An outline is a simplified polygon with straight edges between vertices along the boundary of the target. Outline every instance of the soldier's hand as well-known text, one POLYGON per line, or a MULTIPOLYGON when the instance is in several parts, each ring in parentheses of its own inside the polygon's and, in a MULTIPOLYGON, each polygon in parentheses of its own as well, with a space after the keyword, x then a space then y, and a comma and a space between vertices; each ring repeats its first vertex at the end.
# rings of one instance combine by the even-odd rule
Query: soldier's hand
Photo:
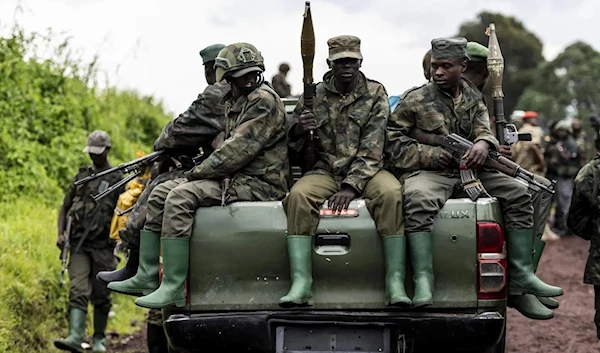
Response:
POLYGON ((56 246, 61 250, 63 249, 65 243, 65 239, 64 235, 59 235, 56 242, 56 246))
POLYGON ((512 162, 513 158, 512 151, 510 146, 504 145, 500 145, 500 151, 501 155, 511 160, 512 162))
POLYGON ((317 126, 315 116, 308 110, 304 110, 302 114, 298 118, 298 123, 295 130, 295 135, 298 136, 307 134, 311 130, 316 130, 317 126))
POLYGON ((466 152, 463 158, 466 159, 466 164, 467 168, 471 169, 475 169, 483 166, 488 156, 489 152, 489 144, 485 141, 481 140, 476 143, 472 145, 470 149, 466 152))
POLYGON ((442 149, 441 152, 439 159, 439 164, 443 169, 447 169, 451 167, 453 163, 453 157, 451 153, 444 149, 442 149))
POLYGON ((347 210, 351 201, 357 197, 358 195, 357 191, 351 187, 347 186, 343 186, 341 190, 330 197, 328 204, 328 208, 332 210, 334 213, 338 213, 343 210, 347 210))

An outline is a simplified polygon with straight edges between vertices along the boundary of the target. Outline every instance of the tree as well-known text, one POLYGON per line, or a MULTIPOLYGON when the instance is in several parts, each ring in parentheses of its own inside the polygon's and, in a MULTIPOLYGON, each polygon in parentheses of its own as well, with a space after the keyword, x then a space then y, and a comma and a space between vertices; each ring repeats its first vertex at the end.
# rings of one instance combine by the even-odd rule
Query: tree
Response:
POLYGON ((518 108, 536 111, 549 121, 562 119, 568 116, 581 118, 585 125, 589 125, 588 117, 592 114, 598 114, 596 104, 600 104, 600 88, 597 83, 600 82, 600 53, 586 43, 579 41, 570 45, 552 61, 544 64, 538 68, 533 81, 521 97, 518 103, 518 108))
MULTIPOLYGON (((460 26, 458 35, 479 43, 487 47, 489 38, 484 32, 490 23, 495 23, 499 42, 504 59, 503 91, 504 95, 504 110, 508 116, 515 108, 520 96, 531 82, 537 67, 545 61, 542 53, 543 45, 539 38, 533 33, 524 27, 523 23, 512 17, 490 12, 481 12, 475 20, 464 23, 460 26)), ((489 85, 484 91, 487 102, 491 105, 491 89, 489 85)))

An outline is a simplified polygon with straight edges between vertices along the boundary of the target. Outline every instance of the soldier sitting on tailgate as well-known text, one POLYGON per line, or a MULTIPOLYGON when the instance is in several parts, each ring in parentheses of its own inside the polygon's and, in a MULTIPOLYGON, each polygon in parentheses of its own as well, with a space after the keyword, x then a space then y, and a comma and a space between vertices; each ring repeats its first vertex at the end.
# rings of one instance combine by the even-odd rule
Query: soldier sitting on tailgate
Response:
POLYGON ((226 124, 225 139, 218 149, 200 164, 185 174, 185 178, 167 181, 157 186, 152 192, 148 200, 148 212, 141 241, 141 253, 138 273, 127 281, 110 283, 109 288, 119 292, 141 292, 147 294, 135 300, 136 305, 148 308, 162 308, 173 305, 182 306, 185 301, 184 284, 188 273, 189 259, 189 245, 195 213, 198 208, 213 206, 221 203, 222 188, 217 180, 231 179, 231 183, 227 195, 227 202, 244 201, 271 201, 283 199, 288 189, 289 166, 285 136, 286 119, 284 105, 276 93, 262 78, 264 67, 262 55, 255 47, 247 43, 234 43, 222 49, 215 60, 217 81, 225 80, 231 84, 231 90, 223 99, 226 124), (162 246, 163 276, 159 287, 159 255, 162 246))
POLYGON ((329 39, 329 57, 327 62, 331 70, 324 75, 323 82, 316 86, 313 112, 304 109, 302 97, 296 107, 292 124, 288 133, 289 146, 297 152, 302 151, 309 130, 314 130, 320 141, 317 161, 313 168, 295 183, 283 203, 287 218, 287 245, 290 264, 292 284, 288 294, 280 299, 280 306, 287 307, 311 305, 312 299, 312 269, 311 265, 312 239, 318 225, 321 206, 327 201, 329 209, 338 212, 348 208, 351 200, 364 195, 368 208, 376 222, 377 230, 383 237, 386 261, 386 293, 390 304, 409 306, 411 302, 404 289, 404 263, 406 242, 403 229, 401 185, 391 173, 381 169, 386 125, 389 112, 388 96, 383 85, 366 77, 360 70, 363 57, 360 50, 360 38, 346 35, 329 39))
MULTIPOLYGON (((471 82, 461 77, 467 65, 467 41, 463 38, 439 38, 432 40, 431 70, 432 81, 407 93, 390 117, 388 126, 390 143, 385 146, 394 172, 404 180, 404 207, 408 243, 418 241, 420 249, 418 260, 422 265, 423 284, 420 290, 427 303, 433 303, 433 277, 432 240, 433 218, 460 184, 458 165, 450 153, 441 147, 419 143, 409 135, 414 126, 426 132, 444 136, 450 133, 456 133, 474 142, 473 146, 463 157, 468 169, 480 169, 484 164, 490 149, 499 150, 498 142, 491 132, 488 113, 480 92, 471 82)), ((563 294, 563 289, 545 284, 532 272, 532 242, 533 210, 531 197, 526 187, 514 179, 498 172, 483 169, 478 171, 478 176, 488 192, 497 197, 504 211, 508 252, 509 294, 531 294, 543 297, 555 297, 563 294)))

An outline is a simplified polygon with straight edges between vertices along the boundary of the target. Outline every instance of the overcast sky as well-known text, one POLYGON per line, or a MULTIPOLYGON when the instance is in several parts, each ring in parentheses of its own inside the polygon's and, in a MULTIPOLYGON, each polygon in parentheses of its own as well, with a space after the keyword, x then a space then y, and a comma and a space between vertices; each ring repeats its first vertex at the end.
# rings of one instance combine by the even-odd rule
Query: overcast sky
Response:
MULTIPOLYGON (((72 36, 72 44, 81 50, 86 59, 98 53, 100 57, 100 65, 112 84, 125 88, 134 88, 145 94, 152 94, 163 101, 168 110, 174 114, 183 111, 206 86, 198 50, 215 42, 226 44, 243 41, 254 44, 264 55, 266 67, 265 79, 270 80, 283 60, 292 66, 288 78, 294 94, 300 94, 302 87, 302 65, 300 53, 300 37, 304 0, 28 0, 0 0, 0 25, 4 34, 15 19, 28 31, 42 31, 49 27, 72 36), (14 15, 19 3, 24 11, 14 15)), ((456 0, 452 1, 432 0, 421 1, 389 0, 312 0, 311 5, 316 36, 315 81, 319 82, 326 71, 327 39, 336 35, 351 34, 361 38, 364 61, 362 69, 367 76, 384 84, 390 94, 397 94, 423 82, 421 60, 433 37, 455 35, 461 22, 474 19, 481 10, 496 11, 517 17, 543 41, 545 58, 552 59, 566 46, 577 40, 583 40, 593 45, 597 44, 600 24, 594 17, 600 10, 599 0, 456 0)))

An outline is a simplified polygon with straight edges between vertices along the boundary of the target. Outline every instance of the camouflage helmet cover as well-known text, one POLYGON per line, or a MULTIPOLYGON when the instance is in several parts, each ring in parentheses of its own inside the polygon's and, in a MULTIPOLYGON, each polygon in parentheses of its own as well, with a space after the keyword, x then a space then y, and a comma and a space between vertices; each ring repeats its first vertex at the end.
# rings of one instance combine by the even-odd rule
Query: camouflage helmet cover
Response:
POLYGON ((239 77, 249 72, 255 71, 264 72, 264 61, 262 55, 253 45, 246 43, 234 43, 222 49, 218 54, 215 60, 216 81, 221 81, 227 73, 231 72, 233 77, 239 77))

